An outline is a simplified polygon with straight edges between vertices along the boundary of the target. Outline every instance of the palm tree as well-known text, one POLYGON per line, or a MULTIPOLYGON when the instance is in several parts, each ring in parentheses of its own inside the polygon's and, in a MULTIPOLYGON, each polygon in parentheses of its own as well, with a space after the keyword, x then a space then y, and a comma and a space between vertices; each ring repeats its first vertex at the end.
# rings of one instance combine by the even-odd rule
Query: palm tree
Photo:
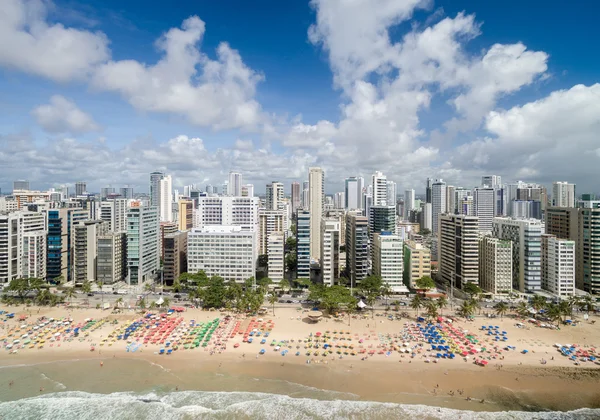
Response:
POLYGON ((537 295, 532 298, 532 299, 531 303, 534 309, 539 312, 541 310, 545 308, 547 304, 546 300, 543 296, 537 295))
POLYGON ((87 294, 90 293, 91 293, 91 283, 89 281, 85 281, 82 285, 82 291, 87 294))
POLYGON ((413 297, 413 298, 410 303, 411 308, 417 311, 417 317, 419 314, 419 310, 423 305, 423 300, 421 296, 417 294, 413 297))
POLYGON ((139 308, 143 310, 144 309, 146 308, 146 301, 144 297, 143 297, 139 300, 138 304, 139 308))
POLYGON ((123 302, 123 298, 121 297, 119 297, 115 302, 115 308, 116 308, 120 307, 123 302))
POLYGON ((70 305, 72 305, 72 299, 75 294, 75 291, 73 287, 72 287, 65 289, 65 293, 66 297, 70 300, 70 305))
POLYGON ((148 283, 145 283, 144 286, 144 291, 148 293, 152 291, 153 289, 153 288, 152 284, 148 283))
POLYGON ((546 316, 552 321, 556 321, 558 326, 561 319, 562 315, 559 305, 553 304, 548 304, 547 309, 546 316))
POLYGON ((568 315, 569 316, 572 310, 571 306, 569 302, 570 301, 562 300, 557 305, 559 309, 561 314, 564 318, 565 322, 568 315))
POLYGON ((166 297, 164 297, 163 300, 162 307, 168 309, 170 306, 170 298, 166 297))
POLYGON ((346 310, 348 314, 348 324, 350 327, 351 317, 352 315, 357 312, 357 299, 353 297, 349 300, 349 301, 347 305, 346 310))
POLYGON ((460 308, 457 310, 458 314, 466 318, 467 318, 473 314, 474 310, 473 306, 472 305, 472 301, 464 301, 460 308))
POLYGON ((374 319, 374 307, 376 300, 376 295, 373 293, 368 293, 366 297, 367 304, 371 307, 372 313, 372 319, 374 319))
POLYGON ((438 314, 438 308, 437 303, 430 299, 426 299, 424 307, 425 306, 427 314, 430 318, 435 319, 437 318, 438 314))
POLYGON ((277 296, 273 293, 268 296, 268 301, 272 306, 273 316, 275 316, 275 310, 274 312, 275 304, 276 302, 277 304, 277 296))
POLYGON ((388 306, 388 299, 392 294, 392 290, 388 283, 387 282, 383 284, 381 290, 381 294, 385 299, 386 305, 386 309, 388 306))
POLYGON ((285 292, 287 288, 288 292, 290 289, 290 284, 289 280, 285 279, 280 280, 279 285, 284 292, 285 292))
POLYGON ((496 313, 501 316, 501 320, 502 319, 504 315, 508 312, 508 308, 509 309, 507 304, 503 302, 499 302, 495 307, 496 313))
POLYGON ((479 314, 481 314, 481 306, 480 302, 476 299, 470 299, 469 302, 468 302, 472 309, 472 313, 471 314, 472 316, 475 312, 475 311, 479 310, 479 314))
POLYGON ((587 311, 588 316, 590 311, 594 310, 594 299, 590 296, 592 295, 585 295, 581 300, 579 304, 581 310, 587 311))
POLYGON ((529 314, 529 308, 527 303, 522 301, 517 305, 517 307, 516 312, 522 317, 527 317, 529 314))
POLYGON ((440 296, 436 301, 436 303, 438 307, 440 310, 440 314, 444 313, 443 312, 443 309, 448 306, 448 301, 445 296, 440 296))
POLYGON ((578 296, 570 296, 568 300, 569 306, 569 315, 572 319, 573 315, 573 308, 579 305, 580 299, 578 296))

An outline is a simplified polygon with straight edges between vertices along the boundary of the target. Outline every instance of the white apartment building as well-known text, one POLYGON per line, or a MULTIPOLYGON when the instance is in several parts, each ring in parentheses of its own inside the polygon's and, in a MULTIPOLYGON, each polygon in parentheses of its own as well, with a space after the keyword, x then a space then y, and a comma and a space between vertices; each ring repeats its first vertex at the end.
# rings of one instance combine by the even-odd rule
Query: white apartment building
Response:
POLYGON ((432 231, 432 221, 433 217, 432 212, 432 203, 425 203, 423 204, 422 215, 421 214, 422 218, 421 228, 423 229, 427 229, 431 231, 432 231))
POLYGON ((320 257, 321 233, 321 223, 324 206, 324 173, 321 167, 309 167, 309 202, 310 224, 310 258, 317 261, 320 257))
POLYGON ((481 187, 474 189, 473 193, 474 215, 479 218, 479 228, 481 232, 492 232, 492 222, 495 215, 496 193, 494 188, 481 187))
POLYGON ((340 236, 340 222, 338 218, 327 218, 322 220, 321 231, 321 253, 320 260, 323 282, 324 285, 333 286, 339 278, 339 258, 340 236))
POLYGON ((386 205, 388 197, 387 190, 387 178, 381 171, 376 171, 372 176, 372 189, 373 205, 386 205))
POLYGON ((0 213, 9 212, 13 212, 18 210, 18 202, 14 199, 10 199, 6 197, 0 197, 0 213))
POLYGON ((145 282, 153 280, 160 267, 160 255, 159 238, 160 234, 158 208, 151 206, 132 206, 127 213, 127 264, 129 285, 140 285, 145 282))
POLYGON ((243 186, 242 178, 242 174, 237 172, 231 171, 228 179, 227 188, 223 190, 227 195, 236 197, 240 197, 242 194, 242 184, 243 186))
POLYGON ((446 184, 441 178, 432 184, 432 197, 431 201, 432 207, 432 232, 436 235, 439 231, 439 219, 440 215, 446 213, 447 210, 446 207, 447 202, 446 197, 447 187, 446 189, 446 184))
POLYGON ((387 205, 391 205, 396 206, 397 198, 397 184, 393 181, 388 180, 386 184, 386 192, 387 190, 386 197, 387 205))
POLYGON ((45 273, 46 269, 45 255, 41 258, 40 252, 45 252, 46 246, 40 243, 41 237, 37 238, 37 246, 31 243, 31 239, 27 239, 27 255, 24 251, 24 238, 31 238, 31 236, 44 235, 44 239, 47 232, 45 227, 46 221, 44 213, 25 211, 16 211, 16 212, 0 214, 0 284, 9 282, 17 278, 24 277, 23 265, 27 264, 26 271, 29 277, 31 277, 32 269, 38 273, 45 273), (33 258, 37 268, 31 267, 29 260, 25 261, 26 258, 33 258))
POLYGON ((466 283, 470 282, 478 284, 479 278, 479 256, 478 239, 479 233, 478 218, 473 216, 444 214, 440 216, 440 226, 438 250, 440 256, 439 261, 439 272, 443 280, 447 281, 455 287, 462 288, 466 283))
POLYGON ((512 242, 510 241, 483 235, 479 237, 479 286, 485 291, 495 295, 512 293, 513 273, 512 266, 513 262, 512 247, 512 242))
POLYGON ((553 235, 542 235, 541 239, 542 257, 542 288, 556 296, 564 299, 575 294, 575 274, 576 258, 575 260, 576 246, 575 241, 566 239, 560 239, 553 235))
POLYGON ((268 235, 267 242, 268 272, 268 277, 274 282, 279 282, 285 277, 285 236, 283 232, 273 232, 268 235))
POLYGON ((267 254, 268 244, 268 239, 269 235, 275 232, 281 232, 285 234, 287 230, 288 219, 286 211, 282 210, 269 210, 259 209, 259 227, 258 231, 259 251, 258 249, 259 255, 263 255, 267 254))
MULTIPOLYGON (((127 199, 109 199, 100 203, 100 210, 99 218, 105 222, 109 231, 116 232, 123 232, 127 230, 127 226, 126 221, 127 221, 128 201, 127 199)), ((92 221, 96 219, 91 216, 92 221)))
POLYGON ((363 186, 361 181, 363 178, 352 177, 345 179, 345 203, 344 208, 347 210, 354 210, 362 208, 362 190, 363 186))
POLYGON ((555 207, 565 207, 574 208, 576 203, 575 202, 575 185, 567 182, 553 182, 552 197, 552 205, 555 207))
POLYGON ((47 275, 46 268, 46 250, 47 232, 44 230, 39 230, 37 231, 24 233, 22 242, 23 246, 22 251, 22 278, 34 278, 45 279, 47 275))
POLYGON ((258 214, 259 210, 259 197, 214 196, 210 197, 198 197, 198 205, 194 217, 194 228, 202 228, 208 226, 239 226, 245 231, 251 231, 258 232, 259 220, 258 214))
POLYGON ((271 183, 266 185, 266 193, 265 206, 267 210, 280 210, 280 207, 283 202, 284 198, 284 188, 283 183, 274 181, 271 183))
POLYGON ((541 244, 542 224, 540 220, 534 219, 519 219, 500 217, 496 217, 493 221, 493 236, 513 242, 513 288, 517 289, 521 292, 532 292, 541 290, 541 244))
POLYGON ((97 248, 97 240, 98 236, 106 233, 107 228, 102 220, 87 220, 78 222, 73 226, 72 237, 73 269, 72 279, 76 285, 80 285, 87 281, 91 282, 96 280, 96 266, 98 253, 97 248))
POLYGON ((226 282, 232 280, 242 284, 246 279, 255 276, 257 256, 256 237, 256 231, 246 231, 240 226, 206 226, 202 228, 194 228, 188 234, 188 273, 196 273, 203 270, 208 277, 221 276, 226 282))
POLYGON ((161 222, 173 222, 173 198, 172 179, 170 175, 166 175, 159 181, 160 194, 159 209, 161 222))
POLYGON ((381 277, 384 284, 388 284, 392 291, 396 293, 405 292, 409 291, 403 283, 403 242, 400 236, 387 232, 375 233, 373 239, 373 274, 381 277))

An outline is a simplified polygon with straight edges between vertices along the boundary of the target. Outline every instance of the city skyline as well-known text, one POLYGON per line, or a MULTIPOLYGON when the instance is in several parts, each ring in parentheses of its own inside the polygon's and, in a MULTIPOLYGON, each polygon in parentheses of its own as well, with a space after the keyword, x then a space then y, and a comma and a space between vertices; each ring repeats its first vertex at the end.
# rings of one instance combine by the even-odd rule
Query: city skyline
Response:
POLYGON ((148 190, 147 174, 155 170, 173 175, 173 186, 221 184, 232 170, 244 174, 244 181, 262 187, 277 178, 288 192, 291 181, 303 182, 309 167, 318 166, 327 174, 326 194, 342 191, 348 176, 369 177, 379 169, 402 190, 411 189, 422 195, 424 178, 429 177, 468 187, 476 186, 481 173, 497 173, 507 179, 541 183, 549 188, 554 180, 573 182, 581 192, 596 190, 591 174, 600 159, 594 127, 599 115, 600 86, 593 71, 599 58, 583 53, 599 30, 591 18, 593 11, 547 7, 542 20, 536 5, 517 3, 520 19, 504 26, 510 5, 476 4, 445 1, 397 1, 376 13, 371 1, 348 3, 317 1, 269 2, 268 12, 255 5, 232 2, 240 13, 230 14, 232 3, 197 5, 187 1, 167 13, 155 7, 140 8, 132 4, 103 3, 102 7, 58 0, 50 8, 47 3, 7 0, 0 22, 6 44, 0 51, 0 82, 4 105, 0 120, 1 191, 9 192, 15 179, 29 179, 33 190, 84 181, 92 192, 108 185, 128 185, 141 192, 148 190), (570 22, 559 43, 550 27, 562 25, 570 22), (348 27, 360 27, 362 31, 347 31, 348 27))

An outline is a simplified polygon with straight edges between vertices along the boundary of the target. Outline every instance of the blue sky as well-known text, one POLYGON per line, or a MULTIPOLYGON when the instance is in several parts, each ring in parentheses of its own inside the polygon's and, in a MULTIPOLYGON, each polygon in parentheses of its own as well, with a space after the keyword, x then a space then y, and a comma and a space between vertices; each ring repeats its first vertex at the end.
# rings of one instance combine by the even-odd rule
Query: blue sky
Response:
MULTIPOLYGON (((221 184, 229 170, 240 170, 260 193, 268 180, 303 181, 310 165, 324 166, 328 193, 340 190, 344 177, 382 170, 402 188, 422 190, 425 176, 441 177, 456 185, 473 186, 484 173, 498 173, 506 179, 548 183, 558 179, 576 182, 589 191, 595 188, 586 175, 596 167, 600 153, 592 138, 598 127, 598 72, 600 57, 595 52, 600 29, 595 20, 600 8, 595 2, 523 1, 486 2, 476 1, 361 0, 356 7, 344 1, 267 1, 177 1, 169 3, 113 0, 34 2, 23 0, 0 0, 30 17, 5 23, 5 40, 14 36, 16 47, 26 34, 36 35, 36 27, 72 29, 82 36, 105 40, 106 53, 91 58, 69 76, 69 66, 53 71, 52 57, 35 57, 35 45, 27 44, 15 51, 0 48, 0 143, 4 149, 0 185, 4 192, 11 189, 13 179, 27 178, 39 189, 86 180, 93 191, 109 184, 117 187, 130 183, 138 192, 147 190, 147 173, 157 168, 174 174, 175 184, 221 184), (239 79, 228 80, 226 65, 219 66, 220 76, 210 80, 214 89, 212 103, 200 95, 186 106, 188 91, 202 83, 205 61, 186 61, 197 73, 175 81, 168 76, 180 63, 174 59, 166 72, 138 79, 143 83, 155 82, 162 87, 150 93, 142 86, 130 91, 124 60, 133 60, 142 67, 153 65, 166 55, 155 46, 157 40, 192 16, 197 16, 206 27, 197 26, 201 40, 190 44, 212 63, 221 63, 216 50, 224 41, 241 57, 235 68, 249 71, 239 79), (484 58, 495 43, 502 46, 502 60, 486 64, 484 58), (568 154, 561 150, 561 140, 552 133, 565 133, 572 146, 568 154), (446 37, 428 39, 427 31, 442 33, 445 24, 454 26, 446 37), (361 40, 388 40, 380 52, 361 40), (451 37, 458 51, 440 55, 451 37), (435 75, 421 78, 430 62, 436 62, 435 75), (215 117, 195 118, 196 114, 210 113, 212 107, 222 109, 215 117), (406 39, 421 36, 421 43, 411 47, 406 39), (515 131, 515 117, 529 128, 515 131), (523 44, 525 53, 507 47, 523 44), (166 88, 185 84, 177 93, 166 88), (579 116, 576 127, 569 113, 579 116), (312 24, 317 36, 308 36, 312 24), (413 72, 408 81, 399 76, 413 72), (584 85, 585 89, 573 91, 575 85, 584 85), (222 93, 234 88, 231 97, 222 93), (239 111, 254 108, 250 115, 239 111)), ((66 64, 79 50, 57 52, 54 59, 66 64)))

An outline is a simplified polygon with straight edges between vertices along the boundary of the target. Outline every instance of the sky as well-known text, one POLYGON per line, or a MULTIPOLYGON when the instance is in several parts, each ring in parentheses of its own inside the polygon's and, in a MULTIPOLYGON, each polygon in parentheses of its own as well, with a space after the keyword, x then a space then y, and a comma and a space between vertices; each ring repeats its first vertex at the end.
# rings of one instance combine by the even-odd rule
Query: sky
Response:
POLYGON ((600 31, 595 18, 600 10, 598 2, 524 1, 485 2, 474 0, 321 0, 301 1, 243 0, 154 2, 101 0, 76 1, 0 0, 0 189, 11 192, 13 179, 29 179, 32 189, 45 189, 85 181, 91 193, 103 187, 132 186, 136 192, 148 192, 150 172, 160 170, 172 175, 176 189, 186 185, 222 185, 230 171, 238 171, 260 194, 272 180, 289 183, 306 180, 309 166, 323 167, 327 193, 342 191, 346 176, 369 176, 378 169, 398 184, 398 192, 411 187, 422 193, 427 177, 441 178, 451 185, 470 187, 478 185, 482 175, 500 174, 505 182, 521 180, 549 185, 554 181, 576 182, 578 193, 599 191, 600 137, 600 56, 596 52, 600 31))

